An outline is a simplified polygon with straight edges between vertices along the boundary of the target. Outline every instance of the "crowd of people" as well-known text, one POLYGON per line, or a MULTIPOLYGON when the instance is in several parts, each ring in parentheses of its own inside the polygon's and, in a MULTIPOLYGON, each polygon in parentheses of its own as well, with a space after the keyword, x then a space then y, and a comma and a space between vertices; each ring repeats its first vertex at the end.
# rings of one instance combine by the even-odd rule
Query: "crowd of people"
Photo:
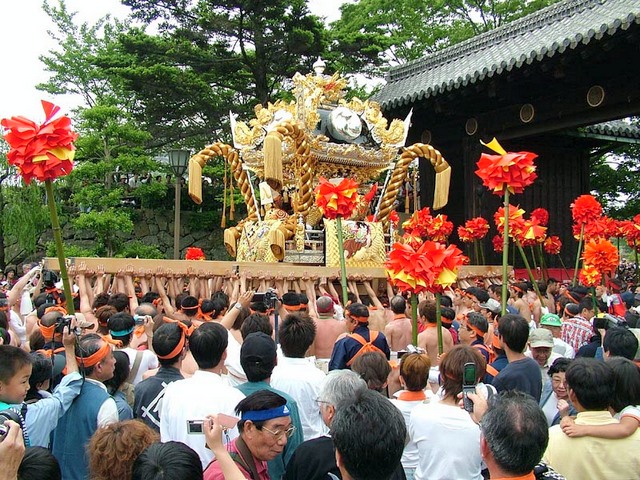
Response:
POLYGON ((217 277, 192 271, 185 277, 163 270, 134 272, 131 267, 112 275, 79 265, 70 269, 73 297, 67 300, 54 273, 29 264, 6 293, 0 294, 0 479, 244 479, 410 479, 638 479, 640 462, 631 451, 640 445, 640 372, 638 368, 638 293, 614 277, 592 296, 585 287, 563 285, 551 279, 538 285, 539 296, 530 282, 510 282, 506 313, 502 315, 502 286, 485 284, 447 291, 441 298, 440 320, 433 296, 419 296, 417 345, 413 345, 411 303, 387 285, 362 278, 349 282, 349 301, 343 303, 331 278, 283 279, 239 276, 217 277), (72 301, 76 315, 67 315, 72 301))

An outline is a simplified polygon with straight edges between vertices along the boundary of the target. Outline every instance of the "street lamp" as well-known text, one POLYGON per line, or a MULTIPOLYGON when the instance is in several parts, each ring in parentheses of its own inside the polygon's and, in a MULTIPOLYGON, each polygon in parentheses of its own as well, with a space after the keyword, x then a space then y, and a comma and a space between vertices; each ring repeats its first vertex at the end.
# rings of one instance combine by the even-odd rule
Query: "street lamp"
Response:
POLYGON ((190 150, 185 150, 176 149, 168 151, 168 158, 175 177, 175 191, 174 208, 175 212, 174 223, 174 259, 179 259, 180 247, 179 249, 180 226, 180 199, 181 179, 186 169, 190 155, 190 150))

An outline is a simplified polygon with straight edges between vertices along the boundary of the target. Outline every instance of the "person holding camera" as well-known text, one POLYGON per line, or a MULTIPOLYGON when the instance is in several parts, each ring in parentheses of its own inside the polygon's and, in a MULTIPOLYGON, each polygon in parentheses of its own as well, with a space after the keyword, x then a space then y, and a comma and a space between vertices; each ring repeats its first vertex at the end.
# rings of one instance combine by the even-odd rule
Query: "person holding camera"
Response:
POLYGON ((0 468, 0 480, 16 480, 18 477, 18 471, 25 452, 25 445, 23 439, 23 434, 18 423, 8 420, 0 425, 0 459, 2 459, 2 468, 0 468))

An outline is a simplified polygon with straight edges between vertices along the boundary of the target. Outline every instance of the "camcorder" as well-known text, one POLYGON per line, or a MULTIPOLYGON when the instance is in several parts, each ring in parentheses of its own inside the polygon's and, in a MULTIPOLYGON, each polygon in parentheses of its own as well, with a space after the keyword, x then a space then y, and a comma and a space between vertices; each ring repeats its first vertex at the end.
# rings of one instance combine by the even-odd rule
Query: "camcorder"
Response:
POLYGON ((276 292, 270 289, 265 292, 256 292, 253 296, 251 302, 254 303, 263 303, 269 308, 274 309, 279 299, 276 292))
POLYGON ((66 327, 69 335, 72 331, 78 336, 82 333, 80 328, 76 328, 75 330, 72 330, 71 324, 74 316, 63 316, 59 317, 56 321, 54 332, 61 335, 66 327))
POLYGON ((6 436, 8 432, 9 428, 3 424, 6 420, 11 420, 21 426, 21 421, 20 417, 14 410, 10 409, 6 409, 1 411, 0 412, 0 442, 2 442, 6 436))
POLYGON ((408 344, 405 350, 398 351, 397 355, 397 359, 400 360, 404 355, 409 354, 418 353, 423 354, 427 352, 423 349, 424 348, 413 346, 415 345, 408 344))
POLYGON ((44 270, 42 273, 43 284, 46 288, 51 289, 49 288, 54 288, 57 281, 58 281, 58 277, 55 272, 48 270, 44 270))
POLYGON ((596 329, 603 329, 607 330, 610 328, 620 327, 621 328, 629 328, 628 324, 624 318, 613 315, 606 313, 602 313, 593 318, 593 324, 596 329))

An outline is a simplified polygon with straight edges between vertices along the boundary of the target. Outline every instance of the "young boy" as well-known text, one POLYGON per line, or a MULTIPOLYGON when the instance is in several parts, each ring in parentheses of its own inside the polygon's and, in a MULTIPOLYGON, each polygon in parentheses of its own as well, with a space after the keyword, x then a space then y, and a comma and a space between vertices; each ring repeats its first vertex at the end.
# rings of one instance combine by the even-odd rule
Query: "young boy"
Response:
POLYGON ((25 441, 25 446, 30 446, 24 418, 26 414, 26 404, 23 403, 30 386, 29 381, 32 369, 31 357, 27 352, 17 347, 9 345, 0 345, 0 412, 9 409, 18 414, 25 441))

